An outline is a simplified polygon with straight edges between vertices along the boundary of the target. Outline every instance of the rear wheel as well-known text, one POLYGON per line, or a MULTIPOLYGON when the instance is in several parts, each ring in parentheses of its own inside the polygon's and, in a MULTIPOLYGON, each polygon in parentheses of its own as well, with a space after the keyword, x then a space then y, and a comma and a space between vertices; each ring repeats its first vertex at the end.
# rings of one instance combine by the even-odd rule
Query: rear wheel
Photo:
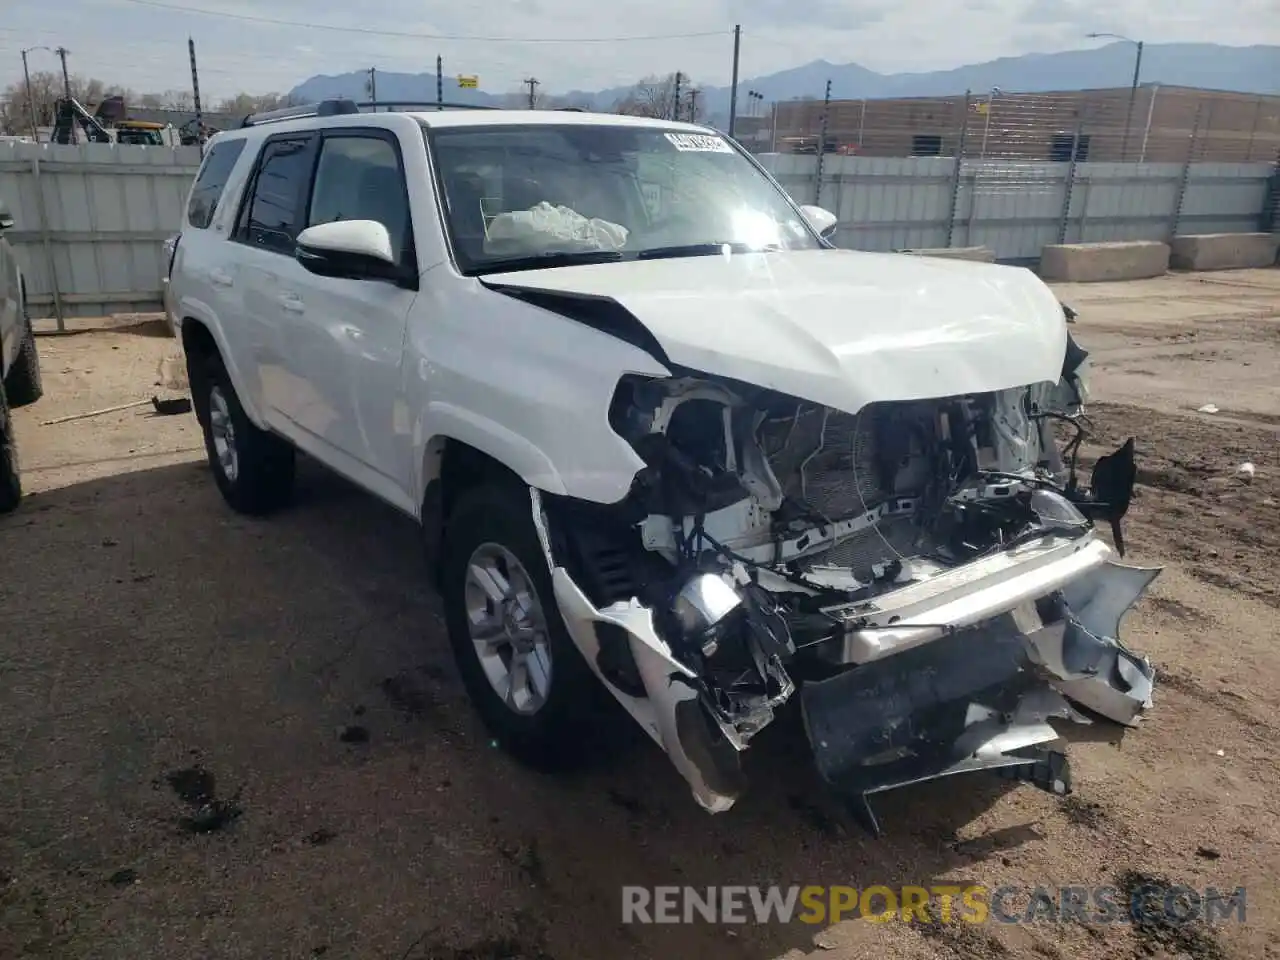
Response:
POLYGON ((24 335, 18 356, 4 384, 11 407, 21 407, 35 402, 42 397, 43 391, 41 371, 34 333, 29 317, 24 317, 24 335))
POLYGON ((265 514, 284 506, 292 495, 295 471, 295 453, 292 446, 280 438, 255 426, 245 413, 220 357, 212 354, 189 358, 189 377, 198 419, 203 429, 207 455, 217 484, 227 503, 238 512, 254 515, 265 514))
POLYGON ((0 382, 0 514, 9 513, 18 507, 22 495, 16 446, 13 433, 13 424, 4 384, 0 382))

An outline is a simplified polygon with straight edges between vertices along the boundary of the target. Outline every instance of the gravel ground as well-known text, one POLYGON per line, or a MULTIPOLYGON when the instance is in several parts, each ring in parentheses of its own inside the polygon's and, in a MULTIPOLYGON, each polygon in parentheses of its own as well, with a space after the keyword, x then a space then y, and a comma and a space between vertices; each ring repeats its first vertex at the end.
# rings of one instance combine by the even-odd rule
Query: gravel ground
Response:
POLYGON ((1077 795, 1065 800, 983 779, 904 790, 879 804, 887 836, 877 841, 860 832, 811 772, 798 723, 776 723, 747 755, 754 789, 729 815, 704 815, 656 749, 641 742, 599 771, 559 781, 525 772, 492 748, 462 695, 410 522, 316 468, 302 469, 298 506, 265 522, 239 518, 224 507, 209 476, 192 416, 160 417, 143 408, 50 426, 42 421, 147 397, 173 342, 149 328, 40 339, 47 398, 16 414, 29 500, 0 526, 0 957, 392 958, 461 960, 688 957, 710 960, 821 957, 1280 958, 1278 767, 1280 656, 1275 647, 1280 546, 1280 272, 1255 271, 1061 289, 1081 315, 1076 336, 1093 353, 1096 432, 1085 461, 1136 435, 1142 483, 1127 525, 1131 561, 1167 568, 1125 626, 1129 642, 1155 659, 1160 676, 1155 713, 1122 747, 1089 743, 1073 748, 1077 795), (848 920, 833 926, 623 926, 621 884, 1123 884, 1142 878, 1249 891, 1248 922, 1215 926, 929 925, 848 920), (1235 476, 1243 461, 1256 465, 1250 484, 1235 476))

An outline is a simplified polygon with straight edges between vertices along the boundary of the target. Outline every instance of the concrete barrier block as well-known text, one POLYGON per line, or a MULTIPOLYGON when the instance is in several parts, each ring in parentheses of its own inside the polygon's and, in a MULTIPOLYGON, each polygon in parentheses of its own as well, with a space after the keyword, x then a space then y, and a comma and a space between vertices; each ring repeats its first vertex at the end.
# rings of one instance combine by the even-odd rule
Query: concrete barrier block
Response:
POLYGON ((1265 233, 1233 233, 1226 234, 1182 235, 1174 237, 1171 244, 1170 266, 1175 269, 1197 271, 1232 269, 1263 268, 1275 265, 1280 247, 1280 235, 1265 233))
POLYGON ((1141 279, 1159 276, 1167 273, 1170 257, 1170 246, 1164 243, 1153 241, 1131 241, 1048 245, 1042 248, 1039 270, 1041 278, 1048 281, 1077 282, 1096 282, 1141 279))
POLYGON ((986 246, 973 246, 971 247, 902 249, 895 252, 911 255, 991 263, 995 262, 995 252, 986 246))

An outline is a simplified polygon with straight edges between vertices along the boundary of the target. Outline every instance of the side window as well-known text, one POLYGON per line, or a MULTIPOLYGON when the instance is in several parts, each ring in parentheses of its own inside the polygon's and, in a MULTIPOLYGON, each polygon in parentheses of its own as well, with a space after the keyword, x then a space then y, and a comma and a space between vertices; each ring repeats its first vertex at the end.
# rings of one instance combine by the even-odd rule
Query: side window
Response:
POLYGON ((237 239, 252 245, 292 256, 296 236, 299 231, 299 210, 310 175, 312 137, 269 140, 263 148, 251 194, 242 210, 237 239))
POLYGON ((387 228, 397 263, 409 246, 411 229, 406 185, 395 146, 389 138, 373 135, 327 136, 322 142, 306 226, 341 220, 373 220, 381 223, 387 228))
POLYGON ((197 177, 188 202, 187 218, 189 225, 203 230, 211 224, 217 205, 232 171, 244 149, 245 140, 237 139, 214 144, 207 155, 197 177))

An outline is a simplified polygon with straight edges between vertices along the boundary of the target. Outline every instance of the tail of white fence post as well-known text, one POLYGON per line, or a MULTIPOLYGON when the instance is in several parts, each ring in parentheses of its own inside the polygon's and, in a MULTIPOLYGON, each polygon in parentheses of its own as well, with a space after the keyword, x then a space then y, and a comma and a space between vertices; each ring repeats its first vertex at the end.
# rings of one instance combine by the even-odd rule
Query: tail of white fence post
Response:
POLYGON ((65 320, 59 287, 55 258, 50 235, 50 229, 40 168, 40 158, 33 155, 31 163, 38 221, 38 226, 45 257, 57 328, 59 332, 65 331, 65 320))
POLYGON ((1143 163, 1145 160, 1157 96, 1160 88, 1159 84, 1155 84, 1151 89, 1147 116, 1144 131, 1140 155, 1138 163, 1143 163))

